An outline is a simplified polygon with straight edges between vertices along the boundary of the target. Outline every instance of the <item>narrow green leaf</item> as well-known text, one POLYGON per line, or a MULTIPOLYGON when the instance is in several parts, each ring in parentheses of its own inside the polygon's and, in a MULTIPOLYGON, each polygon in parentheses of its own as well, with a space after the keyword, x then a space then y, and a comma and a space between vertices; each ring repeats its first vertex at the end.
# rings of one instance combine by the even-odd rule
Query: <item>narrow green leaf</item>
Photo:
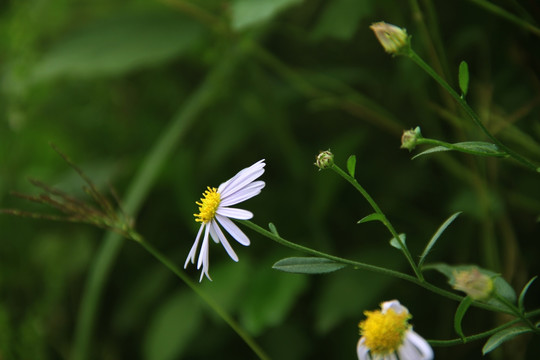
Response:
POLYGON ((448 146, 437 146, 424 151, 414 156, 412 159, 415 159, 421 156, 437 152, 450 151, 457 151, 466 153, 474 155, 484 156, 501 157, 505 157, 508 155, 504 152, 501 152, 498 147, 494 144, 486 142, 470 141, 472 142, 461 142, 452 144, 448 144, 448 146))
POLYGON ((346 267, 346 265, 325 258, 313 257, 291 257, 277 261, 272 267, 277 270, 293 273, 308 274, 319 274, 332 272, 346 267))
POLYGON ((268 225, 269 229, 274 235, 279 236, 279 234, 275 225, 271 222, 268 225))
POLYGON ((462 61, 459 66, 459 85, 462 92, 462 96, 464 97, 467 95, 469 83, 469 75, 468 64, 464 61, 462 61))
MULTIPOLYGON (((400 243, 396 238, 392 238, 390 241, 390 245, 400 250, 402 250, 401 244, 400 243)), ((401 233, 403 234, 399 234, 399 238, 400 238, 402 242, 406 249, 406 234, 401 233)))
POLYGON ((257 1, 247 0, 234 0, 231 5, 231 14, 232 26, 234 30, 240 30, 269 21, 275 16, 289 7, 299 3, 302 0, 261 0, 257 1))
POLYGON ((384 216, 382 215, 377 213, 373 213, 371 214, 366 216, 358 221, 357 224, 359 224, 372 221, 381 221, 382 223, 384 216))
POLYGON ((490 352, 499 346, 503 343, 523 333, 532 332, 530 328, 523 326, 517 326, 502 330, 496 333, 489 338, 483 347, 482 351, 484 356, 485 355, 490 352))
POLYGON ((461 211, 457 212, 452 215, 440 226, 436 232, 432 237, 426 246, 421 256, 418 265, 420 268, 424 262, 426 257, 433 247, 439 238, 446 229, 461 213, 461 211))
POLYGON ((350 175, 354 178, 355 174, 356 160, 356 156, 354 155, 352 155, 348 158, 347 163, 347 168, 350 175))
POLYGON ((472 303, 473 301, 472 297, 466 296, 460 303, 456 311, 454 318, 454 328, 457 334, 461 337, 464 342, 466 341, 466 338, 462 330, 462 320, 466 312, 472 303))
POLYGON ((519 310, 522 312, 524 312, 524 301, 525 295, 528 290, 528 289, 532 283, 536 280, 537 276, 534 276, 533 278, 529 280, 529 281, 524 287, 519 296, 518 301, 519 310))

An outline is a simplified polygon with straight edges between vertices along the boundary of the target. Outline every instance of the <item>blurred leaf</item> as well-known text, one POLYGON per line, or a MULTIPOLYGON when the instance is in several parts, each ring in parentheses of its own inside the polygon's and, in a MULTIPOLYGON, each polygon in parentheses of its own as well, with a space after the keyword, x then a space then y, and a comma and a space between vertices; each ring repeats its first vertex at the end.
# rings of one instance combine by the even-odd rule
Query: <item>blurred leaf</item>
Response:
POLYGON ((193 337, 197 334, 201 323, 200 319, 202 314, 201 303, 195 293, 191 292, 178 292, 166 300, 161 307, 157 308, 149 327, 143 340, 143 351, 145 359, 158 360, 171 360, 180 358, 182 353, 193 337))
POLYGON ((273 223, 270 222, 268 225, 269 229, 274 235, 279 236, 279 234, 276 227, 273 223))
MULTIPOLYGON (((401 244, 399 242, 396 238, 392 238, 390 241, 390 245, 396 248, 397 249, 402 250, 401 244)), ((406 249, 406 234, 399 234, 399 238, 400 238, 402 242, 406 249)))
POLYGON ((382 221, 384 217, 383 215, 377 213, 373 213, 369 215, 368 215, 361 219, 357 222, 359 224, 372 221, 382 221))
POLYGON ((462 142, 451 144, 454 148, 450 148, 442 146, 437 146, 424 151, 414 156, 412 159, 415 159, 421 156, 437 152, 448 151, 458 151, 470 154, 482 156, 504 157, 508 155, 504 152, 501 152, 497 146, 497 145, 491 143, 475 141, 469 142, 462 142))
POLYGON ((418 265, 418 267, 422 267, 426 257, 429 253, 437 241, 438 239, 446 229, 461 213, 462 212, 457 212, 449 217, 439 228, 429 241, 420 258, 418 265))
POLYGON ((144 13, 121 15, 100 20, 83 27, 75 31, 62 41, 56 44, 44 57, 34 70, 34 75, 37 80, 45 80, 64 75, 79 77, 118 75, 140 68, 159 64, 178 56, 200 40, 203 27, 192 20, 173 13, 152 11, 144 13))
POLYGON ((293 5, 300 3, 303 0, 259 0, 255 1, 251 0, 235 0, 232 5, 232 27, 236 30, 242 30, 250 26, 258 24, 270 20, 280 12, 293 5))
POLYGON ((472 304, 473 300, 471 297, 467 296, 463 298, 463 299, 460 303, 456 311, 454 318, 454 328, 457 334, 465 341, 465 336, 462 330, 462 321, 464 316, 466 312, 470 306, 472 304))
POLYGON ((523 326, 517 326, 502 330, 491 336, 487 341, 483 347, 482 351, 483 355, 485 355, 493 350, 499 346, 503 343, 523 333, 532 332, 530 328, 523 326))
POLYGON ((462 94, 463 98, 467 95, 469 83, 469 75, 468 64, 464 61, 462 61, 459 66, 459 84, 462 94))
POLYGON ((373 12, 373 6, 372 1, 368 0, 359 1, 355 0, 335 0, 326 3, 326 6, 321 13, 320 19, 313 30, 312 35, 315 40, 319 40, 325 38, 335 38, 341 40, 348 40, 352 38, 358 27, 362 19, 373 12))
POLYGON ((524 300, 526 293, 531 285, 537 278, 537 276, 534 276, 534 277, 530 279, 528 283, 525 285, 520 294, 518 300, 518 306, 520 311, 524 312, 524 300))
POLYGON ((347 163, 347 168, 350 175, 354 178, 355 173, 356 161, 356 156, 354 155, 352 155, 348 158, 347 163))
POLYGON ((246 330, 256 336, 264 331, 266 328, 280 324, 287 315, 299 296, 307 286, 307 277, 302 275, 293 275, 272 271, 262 267, 261 270, 251 274, 252 283, 250 287, 250 291, 244 295, 244 301, 240 307, 242 323, 246 330))
POLYGON ((280 260, 273 265, 272 268, 281 271, 302 274, 319 274, 332 272, 346 267, 346 265, 324 258, 312 257, 291 257, 280 260))

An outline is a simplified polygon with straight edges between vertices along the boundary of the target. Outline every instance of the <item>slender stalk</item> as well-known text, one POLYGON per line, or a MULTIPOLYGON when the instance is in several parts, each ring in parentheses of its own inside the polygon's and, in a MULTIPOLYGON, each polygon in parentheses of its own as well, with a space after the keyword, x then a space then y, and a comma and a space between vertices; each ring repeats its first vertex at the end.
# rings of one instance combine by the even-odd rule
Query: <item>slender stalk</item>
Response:
POLYGON ((503 151, 519 162, 533 170, 540 173, 540 168, 531 162, 507 147, 500 141, 490 133, 488 129, 482 123, 478 116, 461 96, 425 62, 410 48, 405 54, 425 71, 446 90, 456 101, 473 121, 482 131, 490 139, 503 151))
MULTIPOLYGON (((463 300, 463 297, 451 292, 447 291, 425 281, 410 275, 393 270, 373 265, 355 261, 329 254, 307 247, 291 242, 274 233, 246 220, 238 220, 238 222, 260 234, 282 245, 301 252, 312 255, 325 258, 343 264, 350 265, 357 269, 365 270, 377 273, 402 279, 415 284, 439 295, 459 302, 463 300)), ((475 301, 471 304, 476 307, 496 312, 501 312, 500 308, 481 302, 475 301)))
MULTIPOLYGON (((226 78, 230 73, 239 57, 239 51, 235 51, 222 59, 188 100, 183 104, 168 127, 164 131, 144 161, 130 186, 128 190, 123 208, 125 212, 133 218, 144 201, 160 171, 180 140, 186 133, 195 120, 227 83, 226 78)), ((115 233, 109 232, 105 237, 91 267, 84 289, 75 330, 74 346, 72 350, 72 360, 84 360, 91 357, 90 342, 97 316, 99 300, 111 269, 123 243, 121 236, 115 233)))
POLYGON ((346 173, 340 168, 335 164, 330 168, 333 170, 345 179, 355 187, 362 195, 368 202, 376 213, 382 217, 382 222, 389 231, 396 241, 398 241, 401 249, 419 280, 424 282, 424 278, 420 270, 414 261, 408 249, 391 223, 386 216, 381 210, 377 204, 365 189, 352 177, 346 173))
POLYGON ((139 237, 138 243, 139 243, 160 262, 164 265, 182 280, 187 285, 219 316, 236 332, 261 360, 268 360, 270 359, 267 354, 263 351, 249 334, 241 327, 238 324, 216 301, 203 291, 186 275, 184 271, 180 269, 177 265, 150 244, 139 237))

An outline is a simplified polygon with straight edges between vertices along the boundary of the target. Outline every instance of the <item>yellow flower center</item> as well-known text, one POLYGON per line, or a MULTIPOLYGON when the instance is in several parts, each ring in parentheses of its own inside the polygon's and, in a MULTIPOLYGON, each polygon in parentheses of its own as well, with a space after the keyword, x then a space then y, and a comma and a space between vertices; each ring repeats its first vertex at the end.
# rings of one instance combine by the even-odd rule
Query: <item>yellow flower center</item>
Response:
POLYGON ((196 202, 197 205, 199 205, 199 213, 194 215, 197 222, 207 223, 212 220, 215 216, 217 210, 221 200, 220 195, 215 188, 207 187, 208 191, 207 189, 203 194, 203 198, 200 199, 201 202, 196 202))
POLYGON ((388 309, 384 315, 381 311, 368 311, 364 312, 367 318, 363 321, 359 323, 360 333, 365 338, 365 346, 368 347, 373 354, 387 354, 395 352, 401 346, 405 332, 409 329, 408 321, 411 317, 408 312, 397 313, 392 309, 388 309))

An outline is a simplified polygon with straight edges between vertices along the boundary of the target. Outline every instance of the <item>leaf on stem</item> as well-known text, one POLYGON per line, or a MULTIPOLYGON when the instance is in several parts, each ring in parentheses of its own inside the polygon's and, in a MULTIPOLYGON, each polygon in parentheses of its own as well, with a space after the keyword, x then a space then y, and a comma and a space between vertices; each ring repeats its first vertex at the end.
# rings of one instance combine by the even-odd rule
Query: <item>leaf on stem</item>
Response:
POLYGON ((416 155, 412 158, 413 160, 421 156, 437 152, 448 151, 457 151, 466 153, 474 155, 484 156, 501 157, 505 157, 508 155, 506 153, 499 150, 498 146, 492 143, 476 141, 471 141, 469 142, 461 142, 452 144, 448 144, 451 146, 437 146, 424 151, 416 155))
POLYGON ((384 216, 378 213, 373 213, 371 214, 366 216, 358 221, 357 224, 359 224, 372 221, 383 221, 384 216))
MULTIPOLYGON (((390 245, 400 250, 404 250, 406 249, 402 249, 402 247, 400 243, 396 238, 392 238, 390 241, 390 245)), ((405 248, 407 248, 406 243, 406 234, 403 233, 398 235, 401 240, 402 245, 403 244, 405 248)))
POLYGON ((289 258, 285 258, 275 263, 272 267, 274 269, 286 272, 304 274, 316 274, 327 273, 342 269, 347 266, 347 265, 333 261, 329 259, 316 257, 291 257, 289 258))
POLYGON ((433 247, 439 238, 446 229, 461 213, 461 211, 457 212, 452 215, 440 226, 436 232, 432 237, 426 246, 420 258, 418 265, 419 268, 421 268, 424 262, 426 257, 433 247))
POLYGON ((355 174, 356 160, 356 156, 354 155, 352 155, 348 158, 347 163, 347 168, 350 175, 354 178, 355 174))
POLYGON ((518 306, 520 311, 523 312, 524 312, 524 300, 526 293, 528 290, 531 284, 536 280, 537 276, 534 276, 533 278, 529 280, 529 282, 525 285, 520 294, 518 300, 518 306))
POLYGON ((517 326, 502 330, 496 333, 489 338, 483 347, 482 351, 484 356, 485 355, 490 352, 499 346, 503 343, 523 333, 531 332, 533 331, 529 327, 521 326, 517 326))
POLYGON ((466 338, 462 330, 462 320, 466 312, 472 303, 473 301, 472 297, 466 296, 460 303, 456 311, 454 318, 454 328, 456 332, 461 338, 464 342, 466 342, 466 338))
POLYGON ((462 98, 466 96, 468 91, 469 81, 469 75, 468 64, 464 61, 462 61, 459 66, 459 73, 458 77, 459 81, 459 86, 462 92, 462 98))
POLYGON ((271 222, 268 225, 269 230, 274 234, 274 235, 279 236, 279 234, 275 225, 271 222))

